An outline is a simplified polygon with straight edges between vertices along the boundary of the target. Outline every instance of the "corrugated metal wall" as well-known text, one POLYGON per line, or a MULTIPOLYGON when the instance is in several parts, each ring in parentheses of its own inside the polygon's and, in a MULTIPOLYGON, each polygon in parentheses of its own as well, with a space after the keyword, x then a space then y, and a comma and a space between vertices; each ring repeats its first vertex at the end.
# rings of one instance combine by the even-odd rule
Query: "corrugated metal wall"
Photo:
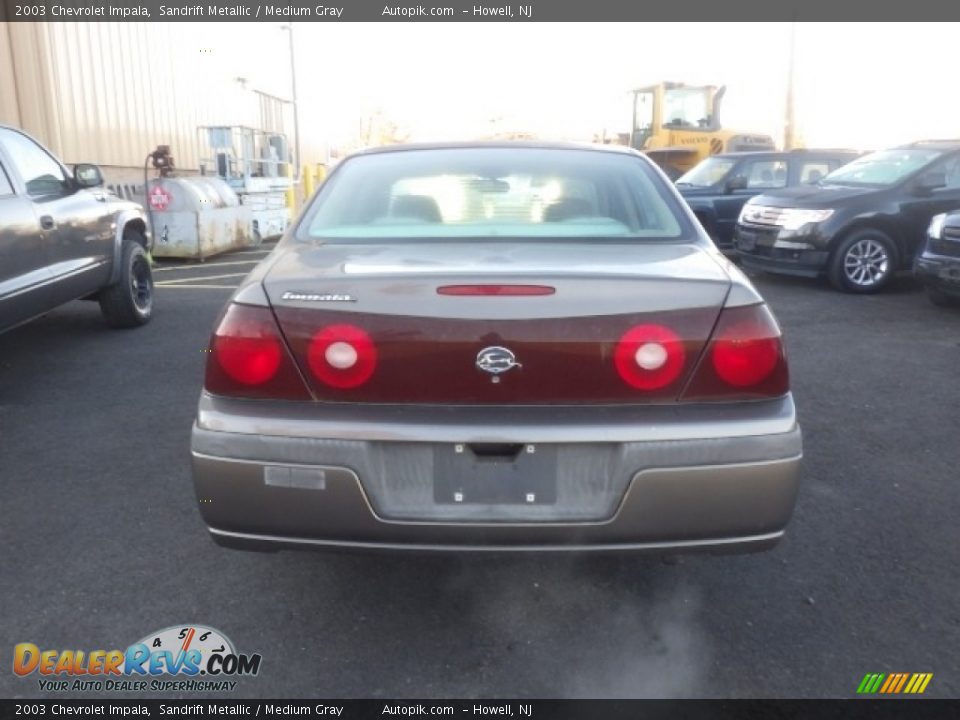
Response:
POLYGON ((45 143, 68 164, 85 161, 107 166, 141 168, 146 154, 159 144, 170 144, 179 167, 189 169, 198 167, 197 126, 222 124, 243 125, 287 132, 292 141, 290 109, 268 101, 229 79, 205 72, 200 39, 181 23, 106 23, 0 23, 0 121, 21 127, 45 143))
POLYGON ((5 22, 0 22, 0 123, 15 125, 20 124, 20 114, 16 88, 13 60, 13 56, 8 29, 9 24, 5 22))

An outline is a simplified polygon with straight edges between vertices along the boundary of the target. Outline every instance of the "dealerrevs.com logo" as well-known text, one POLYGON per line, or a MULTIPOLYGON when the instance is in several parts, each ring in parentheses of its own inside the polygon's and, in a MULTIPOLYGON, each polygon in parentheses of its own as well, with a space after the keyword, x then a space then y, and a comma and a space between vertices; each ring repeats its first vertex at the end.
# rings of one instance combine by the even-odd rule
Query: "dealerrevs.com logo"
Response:
POLYGON ((13 671, 15 675, 23 678, 38 675, 39 690, 48 692, 67 691, 230 691, 236 689, 237 677, 258 675, 262 655, 237 653, 231 641, 216 629, 200 625, 185 625, 167 627, 147 636, 123 650, 72 650, 42 649, 32 642, 18 643, 14 649, 13 671))

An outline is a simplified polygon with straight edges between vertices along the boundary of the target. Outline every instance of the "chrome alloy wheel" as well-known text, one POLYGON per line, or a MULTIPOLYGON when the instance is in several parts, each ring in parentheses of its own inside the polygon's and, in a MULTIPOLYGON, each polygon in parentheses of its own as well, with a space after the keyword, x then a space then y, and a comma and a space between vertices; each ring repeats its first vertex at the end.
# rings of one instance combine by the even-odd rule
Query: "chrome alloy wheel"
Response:
POLYGON ((844 257, 844 272, 847 278, 852 284, 863 287, 868 287, 876 285, 884 280, 890 271, 890 253, 883 243, 869 238, 865 238, 856 242, 849 248, 844 257))

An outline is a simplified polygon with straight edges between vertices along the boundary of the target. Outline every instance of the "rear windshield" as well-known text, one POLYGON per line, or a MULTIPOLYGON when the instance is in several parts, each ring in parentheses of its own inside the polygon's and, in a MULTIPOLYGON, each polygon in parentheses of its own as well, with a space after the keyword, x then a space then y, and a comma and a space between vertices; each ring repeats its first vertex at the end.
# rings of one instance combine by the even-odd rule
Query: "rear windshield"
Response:
POLYGON ((893 185, 928 164, 941 155, 940 151, 925 149, 893 149, 873 153, 857 159, 831 173, 821 180, 821 184, 833 185, 875 186, 879 187, 893 185))
POLYGON ((712 157, 704 160, 679 178, 675 183, 679 186, 709 187, 723 180, 736 163, 736 159, 712 157))
POLYGON ((461 148, 412 150, 357 156, 346 161, 324 186, 300 227, 299 238, 347 240, 488 238, 524 238, 561 239, 616 238, 675 239, 688 229, 675 197, 663 179, 642 160, 626 155, 579 150, 523 148, 461 148))

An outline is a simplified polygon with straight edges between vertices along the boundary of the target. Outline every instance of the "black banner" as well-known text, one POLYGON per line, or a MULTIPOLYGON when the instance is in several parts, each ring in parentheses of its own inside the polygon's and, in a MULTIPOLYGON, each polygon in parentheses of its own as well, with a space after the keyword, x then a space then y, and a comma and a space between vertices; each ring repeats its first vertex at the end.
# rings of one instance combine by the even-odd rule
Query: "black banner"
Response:
MULTIPOLYGON (((190 0, 0 0, 0 21, 55 21, 78 22, 129 21, 152 22, 160 21, 337 22, 504 22, 687 21, 790 21, 794 20, 867 21, 960 20, 960 3, 937 0, 917 0, 907 3, 890 0, 723 0, 686 0, 682 3, 642 2, 619 0, 521 0, 517 2, 490 0, 425 0, 421 2, 399 2, 395 0, 332 0, 322 3, 315 0, 277 0, 271 3, 252 0, 221 0, 213 2, 190 0)), ((849 29, 853 34, 859 29, 854 25, 849 29)))
POLYGON ((374 718, 498 718, 557 720, 749 720, 755 718, 793 720, 843 720, 909 718, 913 720, 938 720, 959 716, 960 700, 928 700, 918 699, 855 700, 532 700, 142 700, 0 700, 0 719, 61 717, 166 718, 256 718, 293 717, 354 720, 368 720, 374 718))

